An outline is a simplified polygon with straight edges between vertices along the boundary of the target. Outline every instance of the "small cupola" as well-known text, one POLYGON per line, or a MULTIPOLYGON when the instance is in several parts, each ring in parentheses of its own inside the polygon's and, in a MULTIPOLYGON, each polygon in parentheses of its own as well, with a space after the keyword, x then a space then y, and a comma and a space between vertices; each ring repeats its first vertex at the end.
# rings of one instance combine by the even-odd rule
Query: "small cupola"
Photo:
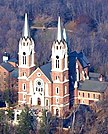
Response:
POLYGON ((3 54, 3 62, 7 62, 10 58, 10 54, 5 51, 3 54))

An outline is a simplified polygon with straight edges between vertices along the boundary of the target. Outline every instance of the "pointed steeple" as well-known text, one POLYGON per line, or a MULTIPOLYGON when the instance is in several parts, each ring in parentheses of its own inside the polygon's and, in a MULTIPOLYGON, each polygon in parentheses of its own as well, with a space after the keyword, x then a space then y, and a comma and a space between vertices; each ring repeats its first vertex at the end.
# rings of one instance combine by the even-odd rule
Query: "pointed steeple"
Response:
POLYGON ((23 35, 22 36, 26 38, 29 37, 30 37, 30 35, 28 23, 27 13, 25 13, 25 20, 24 24, 23 35))
POLYGON ((61 26, 60 17, 59 15, 58 20, 58 29, 57 36, 57 40, 60 42, 62 38, 61 26))
POLYGON ((63 30, 63 37, 66 42, 67 42, 67 37, 65 27, 63 30))
POLYGON ((68 49, 68 53, 70 53, 70 46, 68 40, 68 39, 65 28, 63 30, 63 39, 66 41, 68 49))

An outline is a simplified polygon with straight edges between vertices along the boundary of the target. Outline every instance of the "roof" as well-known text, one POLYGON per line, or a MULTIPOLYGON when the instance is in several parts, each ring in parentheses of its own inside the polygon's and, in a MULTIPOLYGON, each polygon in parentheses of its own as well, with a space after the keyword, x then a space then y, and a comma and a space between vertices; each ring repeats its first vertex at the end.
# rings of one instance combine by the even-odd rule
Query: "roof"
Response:
POLYGON ((5 68, 8 72, 12 72, 14 69, 14 65, 13 67, 10 63, 6 62, 4 62, 0 64, 3 68, 5 68))
POLYGON ((69 79, 71 84, 73 80, 74 82, 76 79, 76 72, 75 74, 76 70, 76 59, 78 59, 78 60, 82 66, 83 68, 88 67, 90 63, 86 57, 85 57, 84 53, 80 52, 81 53, 77 53, 76 51, 72 52, 71 52, 69 56, 69 79))
POLYGON ((70 52, 69 59, 69 81, 71 84, 73 80, 74 82, 76 79, 76 72, 75 74, 76 70, 76 51, 71 53, 70 52))
POLYGON ((108 82, 103 82, 91 80, 86 80, 82 82, 79 82, 79 85, 78 90, 86 91, 93 92, 98 92, 103 93, 105 91, 108 86, 108 82))
MULTIPOLYGON (((70 56, 70 60, 72 59, 76 60, 77 58, 81 64, 83 68, 88 67, 90 63, 86 57, 83 52, 78 53, 75 51, 73 52, 71 52, 69 58, 70 56)), ((69 62, 70 62, 70 61, 69 60, 69 62)))
POLYGON ((86 57, 83 52, 81 52, 77 54, 77 57, 83 67, 84 68, 88 66, 89 66, 90 63, 86 57))
POLYGON ((87 63, 85 64, 90 64, 90 63, 87 58, 83 52, 80 52, 78 55, 79 59, 81 57, 84 61, 85 62, 87 63))
POLYGON ((18 68, 15 68, 11 73, 10 77, 12 78, 16 78, 17 80, 18 76, 18 68))
POLYGON ((40 68, 42 71, 50 81, 52 81, 51 76, 51 62, 50 62, 46 64, 40 67, 40 68))
POLYGON ((92 72, 94 73, 90 72, 89 75, 90 79, 93 80, 98 80, 98 79, 100 75, 101 74, 97 73, 92 72))
POLYGON ((16 58, 12 58, 8 60, 10 61, 8 62, 13 62, 18 63, 18 60, 16 58))

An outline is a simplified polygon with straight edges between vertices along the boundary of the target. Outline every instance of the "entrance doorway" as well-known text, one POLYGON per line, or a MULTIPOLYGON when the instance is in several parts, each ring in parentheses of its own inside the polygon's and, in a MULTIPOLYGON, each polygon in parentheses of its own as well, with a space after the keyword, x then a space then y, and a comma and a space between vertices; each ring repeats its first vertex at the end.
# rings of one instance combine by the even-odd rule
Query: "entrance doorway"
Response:
POLYGON ((59 111, 60 110, 56 109, 56 116, 59 116, 59 111))
POLYGON ((41 99, 39 97, 37 100, 37 104, 40 105, 41 105, 41 99))

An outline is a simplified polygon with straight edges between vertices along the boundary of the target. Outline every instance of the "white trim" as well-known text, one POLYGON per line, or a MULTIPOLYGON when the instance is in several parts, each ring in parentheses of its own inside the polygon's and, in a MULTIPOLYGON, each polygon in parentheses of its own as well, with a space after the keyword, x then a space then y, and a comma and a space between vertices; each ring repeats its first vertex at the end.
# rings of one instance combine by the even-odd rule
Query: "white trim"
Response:
POLYGON ((18 68, 21 69, 19 68, 24 68, 28 69, 36 66, 35 65, 34 63, 32 66, 23 65, 19 65, 18 68))
POLYGON ((23 76, 17 78, 20 79, 26 79, 27 81, 27 77, 23 76))
POLYGON ((27 102, 23 100, 23 101, 19 100, 18 102, 22 102, 25 103, 27 102))
POLYGON ((35 72, 39 69, 42 74, 44 75, 49 82, 50 84, 51 82, 42 71, 39 67, 27 78, 29 79, 34 73, 35 75, 35 72))
POLYGON ((64 89, 64 94, 68 93, 67 92, 67 86, 65 84, 64 89))
MULTIPOLYGON (((46 98, 56 98, 56 97, 60 98, 64 98, 70 95, 68 94, 67 94, 62 97, 57 95, 53 96, 43 96, 46 98)), ((25 93, 27 95, 32 95, 32 94, 25 92, 17 92, 19 93, 23 93, 21 94, 25 93)), ((74 97, 77 98, 79 97, 74 97)), ((38 92, 38 91, 37 90, 37 92, 38 92)))
POLYGON ((69 80, 66 80, 62 82, 55 80, 54 79, 53 83, 61 83, 61 84, 69 82, 69 80))
POLYGON ((79 96, 76 98, 80 99, 89 100, 95 100, 93 101, 97 100, 95 101, 100 100, 96 98, 94 99, 95 98, 91 98, 79 97, 79 96))
POLYGON ((51 105, 52 108, 52 106, 55 107, 64 107, 69 105, 69 103, 65 103, 67 104, 61 104, 51 105))
POLYGON ((62 70, 59 69, 61 68, 56 68, 58 69, 51 69, 51 72, 64 72, 69 70, 69 68, 66 68, 62 70))
POLYGON ((26 94, 28 93, 23 91, 21 92, 17 92, 23 94, 25 93, 26 94))
POLYGON ((51 96, 53 97, 64 98, 70 95, 68 94, 67 94, 62 97, 57 95, 51 96))
POLYGON ((57 95, 53 96, 43 96, 46 98, 56 98, 56 97, 60 98, 64 98, 70 95, 71 94, 67 94, 62 97, 57 95))

